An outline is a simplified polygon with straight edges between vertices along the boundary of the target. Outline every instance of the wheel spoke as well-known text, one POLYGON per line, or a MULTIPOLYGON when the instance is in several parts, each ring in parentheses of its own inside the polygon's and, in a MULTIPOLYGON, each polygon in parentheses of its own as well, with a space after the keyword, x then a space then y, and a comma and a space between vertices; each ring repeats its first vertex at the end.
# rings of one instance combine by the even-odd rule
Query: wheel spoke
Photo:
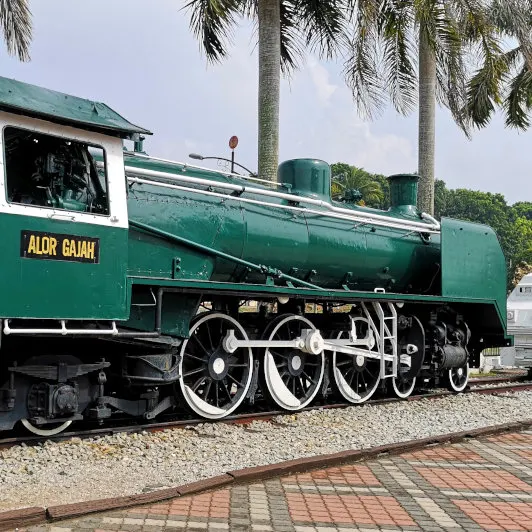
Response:
POLYGON ((232 399, 232 397, 227 387, 227 385, 226 383, 222 381, 222 385, 223 389, 225 392, 230 402, 232 399))
POLYGON ((192 335, 191 338, 195 340, 200 347, 206 354, 208 357, 210 354, 210 353, 204 346, 197 336, 198 335, 192 335))
POLYGON ((206 359, 205 357, 201 358, 191 354, 187 352, 185 355, 187 359, 193 359, 199 361, 203 363, 205 363, 206 359))
POLYGON ((209 325, 208 322, 205 322, 205 328, 207 332, 207 337, 208 337, 211 348, 211 350, 214 350, 214 345, 213 343, 209 325))
POLYGON ((209 379, 206 387, 204 391, 203 396, 204 400, 206 401, 208 396, 211 389, 212 384, 213 380, 211 379, 209 379))
POLYGON ((227 375, 227 379, 228 378, 236 384, 237 386, 242 387, 245 385, 241 382, 235 379, 232 375, 228 373, 227 375))
POLYGON ((317 382, 316 380, 311 377, 304 371, 302 371, 302 375, 304 375, 308 381, 309 380, 312 384, 316 384, 317 382))
POLYGON ((191 375, 196 374, 205 370, 204 369, 203 367, 197 369, 183 373, 183 377, 187 377, 191 375))

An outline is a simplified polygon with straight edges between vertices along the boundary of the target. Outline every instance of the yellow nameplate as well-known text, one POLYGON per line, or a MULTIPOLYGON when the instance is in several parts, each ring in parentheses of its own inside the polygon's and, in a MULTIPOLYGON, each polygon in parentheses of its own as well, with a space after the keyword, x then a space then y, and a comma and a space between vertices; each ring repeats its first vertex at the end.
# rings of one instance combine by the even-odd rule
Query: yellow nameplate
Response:
POLYGON ((81 262, 85 262, 99 264, 99 238, 88 237, 33 231, 23 231, 21 233, 21 257, 25 258, 81 262))

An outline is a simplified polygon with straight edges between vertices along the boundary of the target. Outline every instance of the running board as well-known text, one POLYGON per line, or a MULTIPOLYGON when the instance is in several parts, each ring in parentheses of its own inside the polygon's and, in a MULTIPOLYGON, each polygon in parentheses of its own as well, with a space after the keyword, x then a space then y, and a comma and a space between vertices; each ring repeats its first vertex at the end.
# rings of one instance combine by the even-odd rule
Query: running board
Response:
POLYGON ((3 333, 6 335, 47 335, 45 334, 66 336, 69 335, 107 335, 118 336, 119 332, 114 321, 111 322, 111 329, 67 329, 65 320, 59 320, 61 328, 11 328, 9 325, 9 320, 5 318, 4 322, 3 333))

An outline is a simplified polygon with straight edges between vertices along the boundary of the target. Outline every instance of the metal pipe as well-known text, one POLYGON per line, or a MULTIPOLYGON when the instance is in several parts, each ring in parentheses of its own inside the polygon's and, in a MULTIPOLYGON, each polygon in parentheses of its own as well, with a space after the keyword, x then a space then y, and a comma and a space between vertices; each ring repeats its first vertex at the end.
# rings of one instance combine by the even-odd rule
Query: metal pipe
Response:
POLYGON ((280 204, 274 204, 259 200, 255 200, 238 196, 234 196, 223 193, 214 192, 205 190, 200 190, 193 188, 180 185, 175 185, 168 183, 164 183, 130 176, 127 180, 131 183, 145 184, 187 192, 198 193, 213 197, 217 197, 225 200, 228 199, 245 203, 271 207, 305 214, 310 214, 364 224, 370 224, 382 227, 393 228, 414 232, 431 233, 438 233, 438 231, 427 229, 420 230, 416 228, 408 226, 408 219, 401 224, 392 222, 369 221, 365 219, 358 217, 355 211, 352 211, 353 214, 347 215, 333 213, 329 211, 320 211, 312 209, 280 204))
POLYGON ((125 169, 126 174, 143 177, 151 177, 157 179, 163 179, 191 183, 202 186, 221 188, 241 193, 245 192, 269 197, 273 197, 296 203, 302 203, 321 207, 333 212, 350 216, 356 216, 367 220, 393 223, 423 230, 422 232, 433 230, 439 230, 440 226, 438 222, 428 224, 421 222, 411 221, 378 214, 336 207, 325 201, 276 191, 267 189, 261 189, 253 187, 247 187, 231 183, 225 183, 213 180, 174 174, 152 170, 135 168, 127 165, 125 169))
POLYGON ((184 245, 191 248, 201 251, 209 255, 213 255, 263 273, 265 275, 270 275, 293 282, 305 287, 320 290, 324 290, 318 286, 299 279, 283 273, 279 270, 263 265, 258 265, 223 252, 170 233, 137 221, 129 220, 129 225, 138 228, 184 245))
MULTIPOLYGON (((285 187, 285 188, 290 186, 285 183, 281 183, 252 176, 247 176, 232 173, 192 164, 150 156, 143 153, 137 153, 133 152, 135 157, 138 157, 154 161, 178 165, 182 165, 182 170, 186 170, 186 168, 192 168, 226 176, 226 177, 250 180, 267 184, 271 186, 285 187)), ((103 168, 103 163, 97 163, 103 168)))

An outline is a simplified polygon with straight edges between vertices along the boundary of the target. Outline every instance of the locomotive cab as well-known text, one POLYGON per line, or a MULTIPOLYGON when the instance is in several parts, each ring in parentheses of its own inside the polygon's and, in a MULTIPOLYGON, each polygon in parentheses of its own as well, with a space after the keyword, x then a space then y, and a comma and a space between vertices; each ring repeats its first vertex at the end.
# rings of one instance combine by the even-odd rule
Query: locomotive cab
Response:
POLYGON ((128 217, 122 139, 132 137, 142 130, 130 124, 105 105, 69 96, 0 77, 0 160, 4 176, 0 183, 0 227, 3 237, 3 258, 0 272, 5 281, 0 290, 0 318, 104 320, 126 319, 129 315, 126 278, 127 270, 128 217))

